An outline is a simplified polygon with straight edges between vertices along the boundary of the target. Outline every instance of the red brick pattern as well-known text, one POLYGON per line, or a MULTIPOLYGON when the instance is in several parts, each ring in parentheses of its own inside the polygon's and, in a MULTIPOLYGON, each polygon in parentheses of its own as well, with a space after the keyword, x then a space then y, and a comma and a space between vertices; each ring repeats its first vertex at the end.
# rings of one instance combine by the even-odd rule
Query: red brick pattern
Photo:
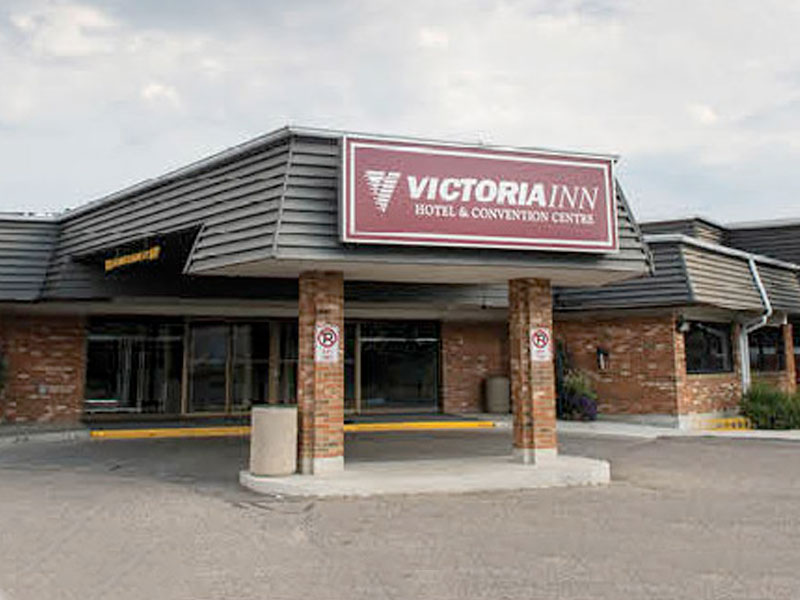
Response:
POLYGON ((85 370, 85 328, 83 319, 75 316, 44 316, 7 314, 0 316, 0 348, 7 361, 6 385, 0 394, 0 422, 14 423, 33 422, 46 423, 55 422, 62 423, 79 421, 83 409, 85 370))
POLYGON ((314 459, 343 457, 344 447, 343 420, 344 397, 344 340, 340 341, 339 361, 335 363, 315 363, 315 331, 317 324, 325 323, 338 326, 340 333, 344 336, 344 306, 343 275, 339 272, 307 272, 301 274, 299 280, 299 333, 298 384, 297 397, 299 418, 298 429, 298 457, 301 468, 308 472, 314 459))
POLYGON ((530 343, 530 331, 536 327, 546 327, 552 329, 552 293, 549 280, 516 279, 509 282, 509 345, 513 416, 514 448, 520 451, 556 451, 555 376, 553 361, 535 362, 531 360, 530 343))
POLYGON ((592 378, 598 395, 599 411, 604 414, 677 414, 679 391, 684 384, 681 374, 685 377, 685 362, 683 353, 676 345, 681 335, 676 332, 675 316, 669 313, 655 316, 626 316, 600 319, 587 315, 559 321, 555 324, 556 337, 563 343, 575 366, 585 372, 592 378), (598 347, 608 351, 607 369, 600 371, 597 359, 598 347))
POLYGON ((484 385, 485 379, 492 376, 508 376, 509 369, 507 324, 502 322, 452 322, 446 321, 441 324, 442 394, 443 411, 447 413, 458 413, 479 412, 485 410, 484 385))

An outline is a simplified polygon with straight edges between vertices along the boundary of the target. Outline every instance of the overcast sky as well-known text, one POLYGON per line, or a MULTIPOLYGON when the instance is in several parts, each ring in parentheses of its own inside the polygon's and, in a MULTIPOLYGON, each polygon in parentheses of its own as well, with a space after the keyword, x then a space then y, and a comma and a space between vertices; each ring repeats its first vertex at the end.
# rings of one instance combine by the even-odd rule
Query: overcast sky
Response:
POLYGON ((286 124, 553 148, 620 153, 619 177, 639 218, 661 218, 700 214, 722 222, 800 216, 800 2, 796 0, 670 0, 392 1, 120 0, 66 2, 0 0, 0 211, 56 211, 76 206, 286 124))

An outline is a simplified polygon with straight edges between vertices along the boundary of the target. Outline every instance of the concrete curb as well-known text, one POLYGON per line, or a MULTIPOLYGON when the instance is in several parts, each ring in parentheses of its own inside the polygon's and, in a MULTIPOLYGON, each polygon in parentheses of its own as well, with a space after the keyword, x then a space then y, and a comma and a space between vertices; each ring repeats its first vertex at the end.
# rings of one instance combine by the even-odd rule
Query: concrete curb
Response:
POLYGON ((24 443, 47 443, 90 440, 90 431, 87 429, 72 429, 70 430, 48 431, 24 431, 0 434, 0 448, 9 447, 24 443))
POLYGON ((574 456, 560 456, 528 466, 509 457, 495 457, 431 460, 364 462, 349 463, 343 472, 320 475, 293 475, 278 477, 256 476, 247 471, 240 471, 240 484, 251 491, 272 496, 303 497, 361 497, 418 494, 457 494, 493 491, 510 491, 559 487, 604 485, 610 483, 610 464, 606 461, 574 456))

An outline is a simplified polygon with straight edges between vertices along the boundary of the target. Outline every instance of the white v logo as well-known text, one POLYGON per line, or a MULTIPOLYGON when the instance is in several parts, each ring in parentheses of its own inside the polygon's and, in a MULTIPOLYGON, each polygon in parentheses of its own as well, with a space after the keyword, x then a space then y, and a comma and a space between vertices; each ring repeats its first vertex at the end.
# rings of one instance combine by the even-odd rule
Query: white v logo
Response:
POLYGON ((383 213, 385 213, 391 200, 401 174, 402 173, 393 171, 368 170, 364 172, 364 177, 369 187, 376 207, 383 213))

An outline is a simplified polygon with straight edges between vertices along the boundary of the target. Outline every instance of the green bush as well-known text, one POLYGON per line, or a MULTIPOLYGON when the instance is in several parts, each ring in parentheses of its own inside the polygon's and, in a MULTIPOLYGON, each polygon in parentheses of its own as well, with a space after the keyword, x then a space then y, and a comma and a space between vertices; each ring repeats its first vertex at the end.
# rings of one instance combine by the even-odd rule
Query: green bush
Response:
POLYGON ((564 374, 561 389, 561 393, 557 398, 557 415, 559 419, 592 421, 597 418, 597 395, 593 387, 592 381, 586 373, 577 369, 572 369, 564 374))
POLYGON ((741 405, 741 413, 750 419, 756 429, 800 429, 800 395, 787 393, 765 383, 755 382, 743 397, 741 405))

